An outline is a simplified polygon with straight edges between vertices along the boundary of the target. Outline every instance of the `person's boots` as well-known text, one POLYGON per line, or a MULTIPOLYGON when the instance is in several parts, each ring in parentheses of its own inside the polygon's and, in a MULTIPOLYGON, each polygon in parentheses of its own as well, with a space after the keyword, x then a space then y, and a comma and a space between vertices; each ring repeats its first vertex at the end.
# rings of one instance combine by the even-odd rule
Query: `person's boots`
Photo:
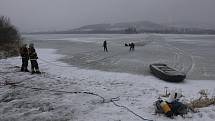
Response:
POLYGON ((21 72, 24 72, 24 68, 22 66, 21 68, 21 72))
POLYGON ((36 73, 37 74, 41 74, 41 73, 37 68, 36 73))
POLYGON ((40 71, 36 71, 36 74, 41 74, 41 72, 40 71))
POLYGON ((29 72, 29 71, 26 67, 24 70, 25 72, 29 72))
POLYGON ((32 74, 36 73, 33 69, 31 72, 32 74))

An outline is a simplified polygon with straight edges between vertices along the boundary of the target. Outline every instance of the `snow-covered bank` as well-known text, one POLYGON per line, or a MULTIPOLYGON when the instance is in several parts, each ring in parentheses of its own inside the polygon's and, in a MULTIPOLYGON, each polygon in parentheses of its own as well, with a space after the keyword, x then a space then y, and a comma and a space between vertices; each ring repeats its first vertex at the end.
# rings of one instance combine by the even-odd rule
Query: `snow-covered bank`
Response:
MULTIPOLYGON (((185 80, 185 83, 168 83, 151 76, 144 76, 125 73, 105 72, 104 71, 80 69, 58 61, 63 55, 55 54, 56 50, 50 49, 38 49, 40 70, 45 73, 41 75, 32 75, 28 73, 18 72, 20 70, 14 65, 20 65, 21 61, 19 58, 10 58, 6 60, 0 60, 0 78, 2 86, 0 86, 0 120, 17 120, 21 121, 26 120, 47 120, 54 121, 52 120, 91 121, 140 121, 142 120, 125 109, 114 106, 113 103, 101 103, 101 98, 92 95, 82 94, 75 94, 52 91, 54 90, 71 92, 76 91, 87 91, 96 93, 104 97, 107 101, 114 97, 118 97, 121 99, 115 103, 127 107, 142 117, 158 121, 162 121, 173 120, 160 115, 153 115, 154 111, 153 102, 156 101, 160 94, 164 94, 164 88, 168 86, 168 90, 178 89, 182 90, 185 100, 191 100, 199 97, 198 92, 203 89, 208 90, 210 97, 215 95, 215 80, 185 80), (19 82, 17 87, 12 87, 8 85, 4 86, 5 80, 15 82, 19 82), (43 90, 31 89, 35 87, 45 89, 50 89, 48 90, 43 90)), ((179 121, 185 120, 186 121, 200 121, 204 120, 211 121, 215 120, 215 106, 212 106, 200 109, 200 112, 191 115, 187 118, 184 119, 178 115, 174 120, 179 121)))

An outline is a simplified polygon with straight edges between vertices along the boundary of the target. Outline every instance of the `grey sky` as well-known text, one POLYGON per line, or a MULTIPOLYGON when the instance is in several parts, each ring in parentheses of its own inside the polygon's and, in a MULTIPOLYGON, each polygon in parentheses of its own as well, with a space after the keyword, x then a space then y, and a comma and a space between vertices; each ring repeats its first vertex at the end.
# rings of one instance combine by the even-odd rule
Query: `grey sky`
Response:
POLYGON ((160 23, 181 22, 181 21, 198 22, 211 24, 215 24, 215 0, 0 0, 0 15, 4 15, 10 17, 11 21, 22 31, 36 31, 57 30, 61 30, 74 28, 82 25, 100 23, 111 23, 132 21, 136 21, 147 20, 156 22, 160 23))

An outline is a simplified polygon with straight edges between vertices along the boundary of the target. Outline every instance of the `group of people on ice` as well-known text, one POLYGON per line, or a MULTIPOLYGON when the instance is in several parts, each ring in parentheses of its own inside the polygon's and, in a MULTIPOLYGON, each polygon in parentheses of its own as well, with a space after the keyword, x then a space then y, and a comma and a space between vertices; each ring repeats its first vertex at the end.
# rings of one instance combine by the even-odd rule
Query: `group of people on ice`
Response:
POLYGON ((24 44, 20 49, 20 55, 22 59, 22 63, 21 70, 23 72, 29 72, 28 67, 28 62, 30 58, 31 66, 31 72, 32 74, 36 73, 37 74, 41 74, 40 70, 39 72, 39 67, 37 61, 38 57, 36 51, 34 47, 34 44, 32 43, 28 45, 30 46, 28 48, 27 45, 28 44, 24 44))
POLYGON ((127 45, 130 47, 130 51, 134 51, 135 47, 135 44, 132 42, 127 45))
MULTIPOLYGON (((130 44, 125 43, 125 46, 129 46, 130 47, 130 51, 134 51, 135 49, 135 44, 132 42, 128 43, 130 44)), ((107 45, 107 41, 106 40, 103 42, 104 52, 108 52, 107 45)))
POLYGON ((135 44, 132 42, 128 43, 130 44, 125 43, 125 46, 129 46, 130 47, 130 51, 134 51, 135 49, 135 44))

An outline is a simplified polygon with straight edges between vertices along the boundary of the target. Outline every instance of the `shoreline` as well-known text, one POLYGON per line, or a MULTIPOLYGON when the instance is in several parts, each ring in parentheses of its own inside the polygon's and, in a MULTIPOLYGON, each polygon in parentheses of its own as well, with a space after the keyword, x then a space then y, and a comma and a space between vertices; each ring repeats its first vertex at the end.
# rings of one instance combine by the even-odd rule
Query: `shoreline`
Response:
MULTIPOLYGON (((4 74, 5 78, 18 82, 23 86, 34 88, 40 88, 52 90, 57 90, 70 92, 75 91, 86 91, 96 93, 105 97, 105 100, 109 100, 114 97, 120 97, 120 100, 116 103, 126 106, 136 113, 144 117, 158 121, 170 121, 173 120, 163 116, 152 115, 153 111, 153 103, 160 95, 164 93, 164 88, 167 87, 168 91, 177 89, 182 90, 184 96, 184 101, 195 99, 199 97, 198 92, 203 89, 207 90, 209 94, 209 97, 214 95, 215 88, 213 86, 215 82, 214 80, 203 80, 199 81, 195 80, 189 80, 182 83, 169 83, 158 79, 152 76, 135 75, 127 73, 122 73, 110 72, 95 70, 81 69, 57 60, 65 56, 66 55, 57 54, 57 49, 39 49, 37 51, 41 58, 48 61, 49 63, 38 60, 41 72, 46 72, 41 75, 33 75, 26 73, 16 71, 17 69, 15 65, 19 65, 21 61, 20 58, 9 58, 6 60, 0 60, 1 66, 0 71, 12 71, 12 72, 4 74), (24 80, 27 78, 32 78, 28 80, 24 80)), ((16 91, 8 85, 1 87, 0 100, 7 99, 12 101, 6 102, 0 102, 0 112, 1 120, 11 120, 15 118, 16 120, 21 121, 26 119, 31 120, 57 120, 55 119, 64 120, 79 120, 100 121, 119 120, 128 121, 132 120, 137 121, 140 119, 122 108, 119 108, 110 103, 101 103, 101 99, 90 95, 80 94, 57 93, 41 90, 35 90, 22 88, 18 86, 15 89, 16 91), (14 94, 7 98, 3 95, 8 95, 12 93, 14 94)), ((201 108, 199 113, 190 114, 191 118, 186 118, 187 121, 195 120, 200 121, 204 119, 211 121, 215 119, 211 118, 215 115, 214 106, 203 108, 201 108), (203 117, 199 117, 200 113, 203 117), (210 114, 212 117, 208 116, 210 114)), ((183 121, 184 119, 179 116, 174 118, 177 121, 183 121)))

